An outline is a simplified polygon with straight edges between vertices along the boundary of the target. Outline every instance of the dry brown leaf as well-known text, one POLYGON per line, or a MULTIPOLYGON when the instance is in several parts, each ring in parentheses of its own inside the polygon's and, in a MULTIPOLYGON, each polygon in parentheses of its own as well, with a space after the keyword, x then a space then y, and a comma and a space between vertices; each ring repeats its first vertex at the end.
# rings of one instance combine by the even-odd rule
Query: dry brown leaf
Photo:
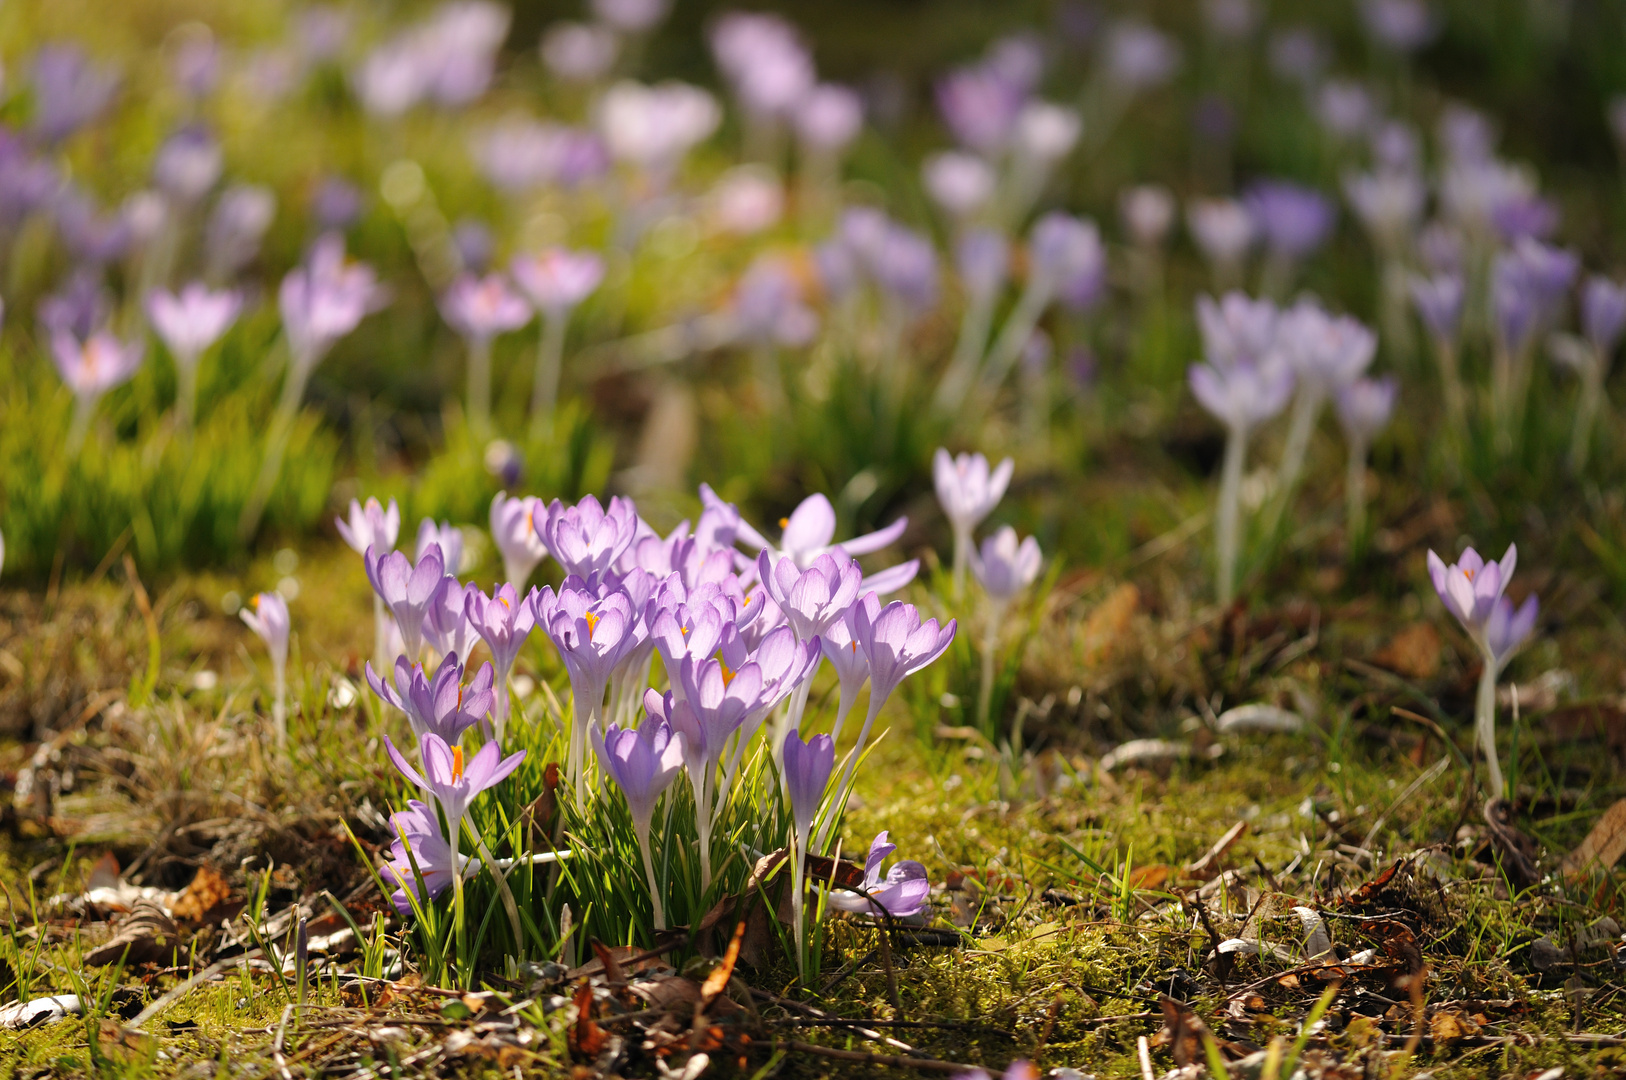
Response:
POLYGON ((204 864, 198 870, 192 881, 176 898, 171 907, 174 918, 196 922, 215 922, 226 913, 224 909, 232 903, 232 889, 224 877, 210 866, 204 864))
POLYGON ((742 940, 748 926, 743 919, 737 926, 721 960, 707 977, 702 987, 702 1002, 709 1006, 727 986, 739 957, 742 940))
POLYGON ((1156 890, 1160 888, 1170 879, 1174 868, 1163 864, 1156 864, 1134 868, 1128 878, 1133 889, 1156 890))
POLYGON ((1110 661, 1116 650, 1116 646, 1127 630, 1130 622, 1139 605, 1140 593, 1136 585, 1125 583, 1120 585, 1101 602, 1090 614, 1079 631, 1079 654, 1081 663, 1088 669, 1110 661))
POLYGON ((1580 844, 1563 861, 1561 871, 1567 875, 1576 875, 1593 868, 1594 864, 1606 870, 1612 868, 1626 853, 1626 798, 1617 801, 1606 810, 1580 844))
POLYGON ((1440 666, 1442 642, 1438 630, 1430 622, 1418 622, 1403 628, 1392 637, 1389 642, 1372 657, 1372 661, 1379 666, 1416 680, 1429 680, 1437 674, 1440 666))
POLYGON ((184 963, 188 950, 182 943, 177 925, 156 902, 144 899, 135 902, 130 911, 117 926, 114 937, 83 956, 86 966, 104 966, 124 960, 126 966, 150 963, 173 965, 184 963))

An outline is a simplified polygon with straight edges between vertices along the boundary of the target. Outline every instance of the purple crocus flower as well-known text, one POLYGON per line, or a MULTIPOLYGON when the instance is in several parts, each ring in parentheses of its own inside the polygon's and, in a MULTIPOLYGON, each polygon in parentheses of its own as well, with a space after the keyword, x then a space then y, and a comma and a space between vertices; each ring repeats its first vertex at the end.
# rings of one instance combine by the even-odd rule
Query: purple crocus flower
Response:
POLYGON ((533 497, 508 497, 504 491, 493 498, 490 514, 490 529, 493 540, 501 555, 507 582, 516 592, 524 587, 538 563, 547 556, 548 551, 539 531, 538 514, 546 514, 540 500, 533 497))
POLYGON ((1292 395, 1294 380, 1292 369, 1278 359, 1268 357, 1259 363, 1239 361, 1225 368, 1210 364, 1192 364, 1187 371, 1192 393, 1203 407, 1233 430, 1247 431, 1281 412, 1292 395))
POLYGON ((1432 337, 1438 342, 1449 344, 1454 343, 1458 335, 1465 296, 1464 280, 1459 273, 1445 272, 1429 277, 1413 276, 1410 283, 1411 298, 1419 316, 1432 337))
POLYGON ((484 274, 490 265, 496 242, 489 226, 477 219, 466 218, 457 222, 452 231, 451 237, 452 245, 462 266, 472 274, 484 274))
POLYGON ((193 365, 201 355, 221 337, 236 319, 242 305, 241 294, 230 290, 212 291, 200 282, 193 282, 182 288, 178 294, 161 289, 152 290, 147 296, 145 305, 149 320, 179 365, 193 365))
POLYGON ((780 16, 761 13, 732 12, 723 16, 715 25, 710 36, 712 51, 719 67, 732 85, 736 97, 746 112, 757 117, 781 117, 789 114, 804 100, 815 84, 816 75, 811 55, 800 41, 794 26, 780 16))
POLYGON ((264 186, 249 184, 235 184, 226 188, 217 199, 205 230, 210 275, 217 278, 227 278, 241 270, 257 257, 264 237, 275 217, 276 199, 272 191, 264 186))
MULTIPOLYGON (((829 660, 839 679, 839 700, 831 736, 838 738, 845 719, 855 702, 859 692, 869 679, 869 667, 867 655, 859 649, 851 628, 854 621, 854 614, 849 610, 839 619, 832 623, 818 639, 820 650, 825 659, 829 660)), ((859 597, 854 604, 865 608, 867 618, 872 622, 880 614, 880 598, 872 591, 859 597)))
MULTIPOLYGON (((103 214, 89 197, 70 186, 60 192, 54 202, 53 209, 58 232, 71 253, 79 260, 97 267, 119 260, 130 249, 133 231, 121 214, 103 214)), ((7 167, 0 161, 0 169, 7 167)))
POLYGON ((1432 583, 1448 611, 1455 616, 1473 641, 1485 653, 1484 638, 1485 628, 1496 604, 1501 599, 1517 563, 1516 545, 1511 544, 1499 562, 1487 562, 1472 548, 1465 549, 1457 562, 1448 566, 1430 549, 1427 562, 1432 583))
POLYGON ((558 651, 571 681, 574 721, 572 725, 567 764, 568 774, 574 779, 578 800, 585 799, 584 757, 589 729, 602 716, 605 692, 618 668, 644 644, 645 629, 640 626, 628 594, 619 590, 594 591, 578 577, 568 577, 556 595, 551 585, 531 594, 528 605, 558 651))
POLYGON ((169 137, 159 149, 153 164, 153 180, 158 189, 181 205, 194 205, 218 183, 224 167, 223 153, 219 143, 209 131, 200 125, 188 125, 169 137))
MULTIPOLYGON (((794 731, 787 735, 783 755, 784 779, 790 800, 799 853, 805 853, 809 829, 818 811, 834 767, 835 753, 834 740, 828 735, 815 735, 805 741, 794 731)), ((802 893, 798 886, 794 893, 802 893)))
POLYGON ((644 864, 653 907, 655 929, 665 930, 664 909, 649 847, 650 826, 657 800, 683 767, 685 739, 666 722, 651 720, 632 730, 623 730, 615 723, 601 736, 595 728, 592 735, 594 748, 601 764, 625 796, 644 864))
POLYGON ((549 318, 558 318, 568 313, 594 292, 602 282, 605 269, 602 257, 595 252, 587 250, 576 251, 557 247, 547 249, 535 255, 517 255, 510 262, 510 271, 516 282, 535 306, 549 318))
POLYGON ((1363 225, 1378 243, 1388 248, 1400 248, 1405 244, 1421 218, 1427 198, 1427 191, 1421 176, 1413 170, 1389 168, 1367 173, 1354 173, 1345 177, 1343 186, 1346 198, 1363 225))
POLYGON ((938 82, 935 91, 937 105, 946 125, 961 144, 982 154, 994 154, 1002 150, 1011 136, 1017 116, 1026 97, 1026 89, 987 65, 959 69, 938 82))
POLYGON ((802 145, 815 153, 832 154, 841 151, 855 139, 862 129, 864 118, 864 109, 861 97, 848 87, 831 84, 819 84, 807 93, 795 112, 794 124, 802 145))
POLYGON ((870 715, 859 738, 860 749, 867 736, 868 729, 881 706, 903 679, 931 664, 944 652, 952 641, 957 627, 957 620, 951 620, 941 628, 935 618, 922 621, 919 611, 912 605, 894 600, 872 617, 866 605, 852 607, 849 627, 870 668, 871 682, 870 715))
POLYGON ((583 84, 592 84, 602 78, 614 63, 620 47, 617 35, 609 27, 566 21, 552 24, 545 33, 541 43, 541 56, 549 71, 562 81, 583 84))
POLYGON ((1343 139, 1351 139, 1368 131, 1372 125, 1377 110, 1370 92, 1359 83, 1340 79, 1332 79, 1324 83, 1315 93, 1314 110, 1322 126, 1333 136, 1343 139))
POLYGON ((1292 368, 1300 391, 1322 399, 1360 376, 1371 364, 1377 348, 1377 336, 1359 321, 1347 316, 1332 316, 1313 301, 1303 300, 1281 315, 1277 325, 1276 347, 1292 368))
POLYGON ((327 176, 319 183, 311 199, 311 210, 322 230, 343 230, 354 224, 361 214, 363 207, 363 195, 355 185, 338 176, 327 176))
POLYGON ((988 227, 974 227, 966 230, 957 241, 955 249, 955 263, 960 278, 973 303, 991 303, 1008 278, 1010 267, 1010 242, 1000 230, 988 227))
POLYGON ((753 260, 736 285, 732 302, 733 314, 738 334, 745 341, 760 345, 778 345, 790 348, 804 347, 816 336, 819 325, 818 315, 802 300, 800 285, 790 263, 781 257, 765 253, 753 260))
POLYGON ((1114 25, 1107 36, 1106 72, 1110 81, 1124 92, 1135 93, 1161 85, 1169 80, 1179 68, 1181 61, 1180 47, 1171 38, 1147 23, 1127 19, 1114 25))
POLYGON ((1379 43, 1400 52, 1414 52, 1431 41, 1438 31, 1438 25, 1428 5, 1420 0, 1362 0, 1361 13, 1368 33, 1379 43))
POLYGON ((983 157, 964 151, 946 151, 930 155, 923 161, 921 173, 924 188, 933 201, 954 219, 965 219, 975 214, 987 205, 997 186, 997 179, 992 168, 983 157))
POLYGON ((443 656, 454 654, 465 657, 481 638, 467 614, 469 595, 480 590, 472 584, 464 585, 453 576, 444 577, 432 597, 423 622, 423 634, 430 647, 443 656))
POLYGON ((901 860, 894 864, 883 882, 880 875, 882 862, 896 850, 896 845, 889 842, 887 831, 882 831, 874 838, 866 860, 864 881, 857 890, 833 890, 826 900, 831 907, 859 914, 905 918, 915 915, 924 906, 931 888, 924 865, 915 860, 901 860))
POLYGON ((952 455, 940 447, 934 455, 934 484, 939 503, 956 531, 968 534, 996 507, 1003 496, 1014 470, 1014 461, 1007 457, 991 472, 988 459, 981 453, 952 455))
POLYGON ((384 294, 371 267, 361 263, 345 263, 343 238, 330 232, 316 242, 307 264, 286 274, 279 289, 279 307, 297 371, 307 373, 337 341, 352 332, 364 317, 384 305, 384 294))
POLYGON ((1626 287, 1600 275, 1588 278, 1583 288, 1581 303, 1582 327, 1587 339, 1600 358, 1606 359, 1612 355, 1626 327, 1626 287))
POLYGON ((557 499, 547 506, 545 521, 533 521, 539 528, 543 543, 567 574, 589 581, 609 570, 633 542, 637 533, 638 521, 633 502, 613 496, 607 511, 594 495, 588 494, 575 506, 567 506, 557 499))
POLYGON ((1196 302, 1197 320, 1207 362, 1217 369, 1226 370, 1241 363, 1260 364, 1272 355, 1276 346, 1279 313, 1275 304, 1267 299, 1254 300, 1239 291, 1226 294, 1217 302, 1207 295, 1200 295, 1196 302))
POLYGON ((722 658, 706 658, 691 651, 678 665, 678 676, 684 697, 676 703, 673 720, 689 741, 692 754, 710 769, 718 764, 727 741, 762 705, 766 682, 759 664, 749 660, 733 670, 722 658))
POLYGON ((430 545, 415 564, 403 553, 396 551, 381 552, 377 547, 369 547, 364 554, 364 563, 369 580, 377 594, 393 614, 410 659, 417 659, 423 644, 422 625, 429 603, 444 577, 444 558, 438 546, 430 545))
POLYGON ((444 317, 456 332, 467 340, 484 345, 500 334, 518 329, 530 321, 533 312, 527 302, 513 291, 500 274, 488 274, 482 278, 467 274, 456 279, 441 300, 441 309, 444 317))
POLYGON ((47 143, 58 142, 97 118, 110 105, 120 80, 116 72, 93 64, 76 44, 49 44, 40 47, 34 57, 32 68, 33 101, 35 105, 34 128, 47 143))
POLYGON ((1331 200, 1317 190, 1287 181, 1267 180, 1256 183, 1244 196, 1244 203, 1271 253, 1291 261, 1301 259, 1321 246, 1331 233, 1336 217, 1336 209, 1331 200))
POLYGON ((1193 200, 1187 207, 1187 224, 1192 237, 1204 256, 1213 266, 1217 275, 1232 278, 1239 272, 1241 264, 1256 237, 1256 222, 1245 207, 1235 200, 1209 198, 1193 200))
POLYGON ((1368 446, 1373 438, 1387 425, 1392 415, 1398 391, 1398 381, 1392 376, 1383 376, 1375 379, 1359 378, 1341 386, 1336 390, 1334 398, 1335 410, 1348 441, 1354 446, 1368 446))
POLYGON ((652 87, 629 81, 616 82, 599 101, 597 122, 612 157, 640 167, 660 182, 690 149, 710 136, 721 121, 721 110, 712 95, 700 88, 677 82, 668 82, 652 87))
POLYGON ((405 656, 398 657, 393 675, 394 687, 385 682, 368 662, 365 672, 368 683, 380 698, 406 715, 417 739, 427 732, 434 733, 451 745, 457 745, 465 731, 483 721, 495 703, 494 672, 490 663, 483 664, 466 688, 462 684, 464 668, 457 653, 448 653, 442 659, 432 678, 427 677, 423 665, 410 662, 405 656))
POLYGON ((63 380, 81 401, 93 402, 108 391, 128 381, 139 368, 144 352, 141 342, 122 343, 110 330, 99 330, 81 341, 68 331, 62 330, 52 334, 52 358, 63 380))
POLYGON ((1278 30, 1272 37, 1269 49, 1270 63, 1273 73, 1283 79, 1299 83, 1306 87, 1312 87, 1319 82, 1327 62, 1327 51, 1314 31, 1301 25, 1278 30))
POLYGON ((817 556, 805 570, 799 570, 796 563, 788 557, 773 558, 765 548, 757 557, 757 571, 771 598, 784 612, 798 639, 804 642, 811 642, 841 616, 857 597, 862 573, 856 562, 844 555, 839 560, 829 552, 817 556))
POLYGON ((465 614, 489 650, 497 675, 498 694, 495 725, 498 741, 502 739, 508 714, 508 681, 519 651, 536 624, 536 613, 530 596, 524 601, 519 600, 512 585, 505 583, 488 596, 477 588, 465 594, 465 614))
POLYGON ((1153 184, 1143 184, 1124 189, 1119 196, 1119 211, 1126 229, 1135 243, 1140 247, 1154 248, 1162 245, 1174 221, 1175 207, 1174 196, 1167 188, 1153 184))
POLYGON ((335 525, 341 537, 356 553, 365 555, 369 548, 385 551, 393 550, 399 536, 400 514, 396 500, 391 499, 386 510, 375 497, 369 497, 364 505, 352 498, 347 518, 335 518, 335 525))
POLYGON ((503 759, 497 741, 487 742, 466 764, 462 747, 450 745, 433 731, 422 734, 419 745, 423 769, 421 774, 405 758, 386 735, 384 739, 388 755, 404 778, 433 796, 444 812, 455 837, 459 832, 469 804, 484 791, 498 784, 516 769, 526 755, 524 749, 503 759))
POLYGON ((101 271, 81 266, 56 292, 41 299, 37 307, 37 318, 43 332, 42 337, 51 338, 61 331, 81 340, 87 339, 109 323, 112 303, 111 295, 104 285, 101 271))
POLYGON ((1057 212, 1052 212, 1042 216, 1035 224, 1030 234, 1029 250, 1033 274, 1045 282, 1053 294, 1061 296, 1088 289, 1104 276, 1105 254, 1097 228, 1092 221, 1057 212))
POLYGON ((409 800, 407 811, 398 811, 390 816, 390 830, 393 837, 390 860, 381 868, 381 875, 386 882, 394 882, 398 887, 391 897, 393 906, 404 918, 412 915, 413 907, 409 894, 417 899, 420 908, 439 897, 453 881, 459 867, 466 877, 474 868, 474 861, 457 854, 442 832, 432 807, 418 800, 409 800))
MULTIPOLYGON (((777 551, 792 560, 798 568, 807 568, 819 557, 838 546, 851 557, 876 552, 894 542, 903 533, 908 521, 902 517, 880 530, 834 544, 836 517, 833 506, 824 494, 816 493, 805 498, 789 516, 780 521, 782 532, 777 551)), ((739 540, 757 549, 775 549, 758 531, 740 520, 736 526, 739 540)))
POLYGON ((1019 542, 1015 528, 1004 526, 992 535, 984 538, 980 551, 972 551, 971 565, 974 575, 992 600, 999 605, 1007 604, 1036 580, 1042 564, 1042 555, 1036 539, 1030 536, 1019 542))

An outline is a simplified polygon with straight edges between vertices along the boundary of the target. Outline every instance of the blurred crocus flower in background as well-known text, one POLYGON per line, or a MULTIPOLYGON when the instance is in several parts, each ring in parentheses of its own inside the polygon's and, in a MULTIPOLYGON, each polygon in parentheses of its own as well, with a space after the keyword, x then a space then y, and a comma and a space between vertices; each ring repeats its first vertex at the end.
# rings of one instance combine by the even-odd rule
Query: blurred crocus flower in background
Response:
POLYGON ((1428 568, 1432 583, 1444 606, 1457 619, 1482 656, 1483 667, 1476 700, 1476 741, 1486 760, 1490 780, 1489 789, 1492 800, 1506 797, 1495 742, 1495 687, 1502 669, 1534 630, 1538 609, 1537 599, 1532 593, 1517 609, 1504 594, 1517 562, 1517 547, 1511 544, 1501 560, 1487 562, 1471 547, 1464 550, 1457 562, 1448 566, 1432 549, 1428 552, 1428 568))
POLYGON ((492 502, 489 521, 492 538, 501 556, 506 581, 518 595, 522 593, 535 567, 549 552, 540 535, 539 525, 547 519, 544 505, 534 497, 508 497, 505 492, 499 492, 492 502))
POLYGON ((807 94, 796 111, 794 121, 796 132, 804 147, 815 154, 831 155, 844 150, 861 132, 864 120, 863 101, 856 92, 845 86, 825 83, 816 86, 807 94))
POLYGON ((1362 0, 1361 14, 1367 30, 1374 40, 1401 53, 1413 53, 1432 41, 1439 29, 1435 16, 1424 0, 1362 0))
POLYGON ((761 160, 769 157, 771 132, 782 121, 791 116, 806 99, 816 83, 816 73, 810 53, 801 42, 796 28, 777 14, 731 12, 719 18, 710 35, 712 53, 748 119, 747 157, 761 160))
POLYGON ((193 423, 196 395, 198 363, 203 353, 222 337, 236 319, 241 308, 241 295, 234 291, 212 291, 200 282, 193 282, 175 293, 160 289, 148 294, 145 305, 149 321, 168 349, 176 365, 179 377, 177 402, 181 431, 189 431, 193 423))
POLYGON ((1370 92, 1361 84, 1343 79, 1331 79, 1321 85, 1315 92, 1314 111, 1323 128, 1337 139, 1350 140, 1366 134, 1375 120, 1377 109, 1370 92))
POLYGON ((1555 334, 1548 341, 1548 351, 1554 360, 1576 372, 1581 382, 1569 456, 1569 466, 1577 475, 1584 470, 1589 456, 1598 413, 1607 401, 1604 391, 1615 351, 1626 328, 1626 286, 1601 276, 1592 276, 1584 283, 1581 294, 1581 336, 1555 334))
POLYGON ((1111 83, 1123 92, 1135 93, 1162 85, 1172 78, 1181 65, 1180 45, 1148 23, 1130 20, 1118 23, 1109 30, 1106 40, 1106 73, 1111 83))
POLYGON ((369 548, 375 548, 380 552, 393 550, 399 538, 400 512, 396 500, 391 499, 386 509, 376 498, 369 497, 364 504, 353 498, 350 503, 347 518, 335 518, 335 525, 342 539, 359 554, 365 554, 369 548))
POLYGON ((442 552, 446 573, 455 576, 462 561, 464 542, 462 532, 447 521, 436 522, 430 518, 423 518, 416 536, 414 560, 422 560, 430 545, 438 546, 442 552))
POLYGON ((670 0, 592 0, 592 9, 595 16, 604 23, 626 34, 643 34, 653 29, 665 19, 671 6, 670 0))
POLYGON ((1268 296, 1277 297, 1285 295, 1302 260, 1320 247, 1330 235, 1336 219, 1336 209, 1332 201, 1317 190, 1287 181, 1268 180, 1255 183, 1244 195, 1243 203, 1265 245, 1267 257, 1261 291, 1268 296))
POLYGON ((315 243, 306 264, 287 273, 278 292, 279 306, 294 363, 286 385, 296 385, 302 398, 303 385, 310 371, 338 341, 353 331, 365 316, 381 308, 387 296, 370 265, 346 260, 343 238, 330 232, 315 243))
POLYGON ((1038 218, 1029 234, 1029 277, 1023 292, 984 361, 981 382, 984 393, 989 396, 996 392, 1026 348, 1046 308, 1057 298, 1066 299, 1075 292, 1089 293, 1097 287, 1105 269, 1105 251, 1094 221, 1052 211, 1038 218))
POLYGON ((770 397, 782 391, 777 368, 764 370, 765 366, 777 364, 770 350, 763 352, 762 347, 781 346, 793 348, 807 345, 815 337, 819 327, 818 315, 802 298, 801 287, 792 268, 783 257, 765 254, 753 261, 737 283, 732 300, 732 311, 736 332, 742 341, 758 346, 759 379, 770 397))
POLYGON ((1255 219, 1242 204, 1232 199, 1206 198, 1191 201, 1187 207, 1187 224, 1190 234, 1210 266, 1217 289, 1231 288, 1241 284, 1244 261, 1257 236, 1255 219))
POLYGON ((188 125, 169 137, 160 148, 153 162, 153 180, 158 189, 183 206, 189 206, 201 200, 215 185, 221 177, 224 166, 223 152, 219 143, 207 129, 200 125, 188 125))
POLYGON ((96 403, 108 391, 128 381, 140 367, 144 352, 142 342, 123 342, 109 330, 98 330, 81 340, 67 329, 54 331, 51 338, 52 358, 63 381, 73 392, 77 401, 75 414, 68 435, 66 449, 70 458, 77 455, 83 444, 96 403))
POLYGON ((251 184, 233 184, 224 189, 216 200, 205 231, 210 278, 220 280, 231 278, 257 257, 264 237, 276 215, 276 198, 269 188, 251 184))
POLYGON ((619 39, 613 30, 606 26, 568 21, 553 23, 544 34, 540 45, 542 60, 553 75, 565 82, 588 84, 597 82, 607 74, 614 64, 620 49, 619 39))
POLYGON ((556 407, 565 335, 571 312, 600 286, 605 272, 604 259, 595 252, 554 247, 533 255, 520 255, 511 260, 510 271, 516 282, 541 314, 541 333, 533 378, 530 419, 533 434, 541 434, 550 422, 556 407))
POLYGON ((470 426, 477 435, 482 437, 490 432, 491 382, 491 343, 496 336, 520 328, 531 320, 532 310, 525 300, 514 291, 501 274, 489 274, 479 278, 468 273, 456 279, 441 300, 441 310, 447 321, 467 343, 469 352, 467 375, 468 383, 466 399, 470 426))
POLYGON ((613 85, 598 103, 598 126, 613 157, 641 168, 657 187, 663 186, 688 151, 711 135, 721 121, 721 112, 713 95, 695 86, 671 80, 651 87, 626 79, 613 85))
POLYGON ((286 745, 286 671, 291 623, 286 601, 279 593, 257 593, 239 612, 243 621, 266 644, 272 665, 274 698, 273 717, 279 749, 286 745))
POLYGON ((46 143, 56 143, 98 118, 111 103, 121 80, 117 73, 91 61, 75 43, 57 43, 40 46, 33 59, 31 75, 35 111, 33 121, 34 128, 46 143))
POLYGON ((1135 244, 1143 248, 1159 248, 1165 242, 1174 221, 1176 206, 1172 193, 1162 185, 1144 184, 1122 190, 1119 199, 1119 211, 1126 230, 1135 244))
POLYGON ((1335 410, 1345 437, 1347 452, 1346 489, 1346 532, 1351 553, 1359 551, 1364 541, 1366 522, 1366 461, 1373 440, 1389 422, 1394 410, 1399 383, 1392 375, 1374 379, 1360 378, 1342 385, 1336 390, 1334 400, 1335 410))
POLYGON ((991 470, 988 460, 982 453, 950 455, 946 449, 938 448, 933 459, 933 475, 936 494, 945 515, 950 521, 954 539, 953 574, 953 595, 957 599, 963 595, 965 575, 972 551, 972 536, 976 527, 999 504, 1014 472, 1014 461, 1007 457, 991 470))
POLYGON ((961 151, 945 151, 928 156, 922 164, 922 179, 927 195, 955 221, 963 221, 975 215, 988 205, 994 193, 997 179, 992 169, 982 157, 961 151))
POLYGON ((987 157, 997 156, 1007 145, 1013 133, 1015 122, 1026 97, 1026 88, 1010 79, 1007 74, 987 65, 958 69, 936 83, 935 96, 939 111, 950 132, 963 146, 987 157))
POLYGON ((721 176, 708 194, 708 216, 712 225, 723 233, 749 237, 778 225, 784 212, 785 196, 783 184, 772 170, 759 166, 745 165, 730 169, 721 176))

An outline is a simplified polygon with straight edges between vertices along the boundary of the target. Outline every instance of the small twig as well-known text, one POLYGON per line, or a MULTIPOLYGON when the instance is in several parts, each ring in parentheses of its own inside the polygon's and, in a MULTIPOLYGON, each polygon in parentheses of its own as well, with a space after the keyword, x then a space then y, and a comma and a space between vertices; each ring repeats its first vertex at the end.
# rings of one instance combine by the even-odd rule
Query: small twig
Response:
POLYGON ((845 1061, 865 1064, 939 1072, 958 1073, 970 1072, 971 1067, 964 1064, 928 1058, 913 1058, 859 1051, 841 1050, 795 1040, 775 1040, 771 1045, 776 1049, 799 1052, 845 1061))
POLYGON ((1156 1080, 1156 1075, 1151 1062, 1149 1049, 1149 1040, 1145 1035, 1137 1036, 1137 1052, 1143 1080, 1156 1080))

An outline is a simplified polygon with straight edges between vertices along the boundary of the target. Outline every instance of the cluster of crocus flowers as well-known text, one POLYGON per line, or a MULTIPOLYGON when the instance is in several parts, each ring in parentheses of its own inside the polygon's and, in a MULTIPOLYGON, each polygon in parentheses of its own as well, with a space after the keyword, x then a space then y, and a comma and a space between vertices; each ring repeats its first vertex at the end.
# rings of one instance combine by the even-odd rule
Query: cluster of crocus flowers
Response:
MULTIPOLYGON (((363 551, 365 568, 399 654, 389 668, 368 666, 368 682, 382 702, 405 716, 422 763, 419 770, 391 743, 390 754, 406 777, 427 792, 429 812, 414 807, 398 815, 397 905, 414 895, 402 868, 419 858, 425 897, 459 884, 474 864, 459 853, 458 829, 467 828, 484 863, 491 860, 466 818, 467 802, 519 764, 498 754, 515 722, 537 722, 511 710, 513 669, 534 629, 553 646, 570 679, 572 702, 565 718, 565 788, 582 808, 618 789, 628 806, 658 929, 666 924, 665 889, 651 846, 652 823, 679 772, 688 774, 703 889, 712 883, 714 828, 731 801, 750 747, 761 746, 792 803, 797 863, 827 843, 882 708, 902 681, 943 655, 957 630, 883 595, 909 583, 918 568, 914 560, 866 576, 853 556, 877 551, 896 539, 906 523, 837 543, 834 508, 823 495, 811 496, 784 520, 776 543, 745 521, 738 509, 702 487, 703 512, 692 529, 687 521, 663 538, 641 520, 631 500, 588 496, 575 505, 500 495, 492 510, 493 531, 510 580, 486 591, 458 579, 444 543, 461 543, 460 531, 426 520, 413 558, 393 549, 400 515, 373 502, 355 505, 340 531, 363 551), (840 684, 840 702, 830 734, 812 734, 806 713, 813 676, 828 657, 840 684), (869 697, 864 723, 835 783, 834 739, 867 684, 869 697), (560 585, 520 591, 542 557, 551 557, 565 574, 560 585), (468 733, 479 732, 486 744, 462 771, 468 733), (811 743, 823 764, 815 785, 801 754, 811 743), (433 809, 438 806, 452 832, 439 832, 433 809), (476 668, 469 651, 483 648, 490 658, 476 668)), ((907 868, 866 882, 863 893, 897 915, 913 909, 922 876, 907 868)))
POLYGON ((1511 544, 1500 561, 1486 561, 1471 547, 1464 550, 1455 563, 1448 565, 1431 549, 1428 553, 1428 569, 1433 586, 1446 609, 1457 619, 1481 656, 1482 670, 1475 705, 1476 741, 1486 761, 1491 799, 1506 797, 1495 741, 1496 684, 1503 669, 1534 631, 1538 613, 1538 601, 1532 593, 1518 607, 1504 594, 1518 561, 1516 546, 1511 544))

